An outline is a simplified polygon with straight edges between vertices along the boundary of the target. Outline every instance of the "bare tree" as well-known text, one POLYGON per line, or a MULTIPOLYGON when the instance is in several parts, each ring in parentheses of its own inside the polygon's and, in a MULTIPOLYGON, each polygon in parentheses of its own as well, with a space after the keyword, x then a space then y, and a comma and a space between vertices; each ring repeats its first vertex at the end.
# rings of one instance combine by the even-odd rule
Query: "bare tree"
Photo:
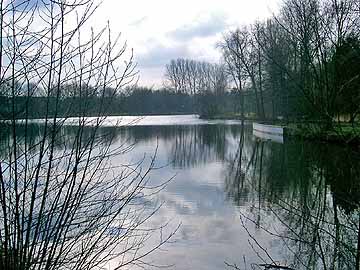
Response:
POLYGON ((279 14, 265 23, 257 22, 247 27, 240 28, 225 35, 220 46, 227 69, 237 90, 245 95, 246 90, 252 90, 257 115, 263 119, 272 110, 272 117, 281 116, 298 118, 303 117, 310 117, 323 120, 327 129, 332 127, 335 117, 344 114, 349 114, 350 121, 354 122, 356 117, 359 113, 357 102, 359 98, 355 90, 358 86, 359 75, 355 67, 358 58, 359 20, 359 0, 345 1, 328 0, 330 1, 311 0, 303 1, 289 0, 283 3, 279 14))
MULTIPOLYGON (((261 57, 260 50, 257 45, 256 38, 258 38, 259 31, 255 26, 255 36, 245 27, 229 33, 224 37, 224 41, 220 44, 225 62, 232 77, 237 89, 241 93, 250 81, 250 88, 255 92, 256 109, 257 115, 261 118, 265 118, 264 104, 262 94, 262 76, 261 57)), ((243 97, 241 101, 243 104, 243 97)), ((242 103, 242 109, 244 106, 242 103)))
POLYGON ((339 50, 347 37, 354 36, 357 40, 359 33, 359 14, 357 10, 358 1, 323 1, 313 0, 305 1, 289 0, 284 3, 280 16, 275 18, 276 22, 287 34, 290 44, 292 44, 292 66, 284 69, 289 79, 295 82, 294 86, 301 92, 306 101, 311 107, 313 111, 330 124, 337 112, 336 104, 336 100, 340 97, 344 95, 344 84, 339 85, 334 76, 334 72, 337 68, 337 62, 332 60, 334 53, 339 50))
POLYGON ((105 98, 132 82, 136 73, 132 53, 126 50, 126 43, 121 43, 119 37, 113 38, 109 26, 97 33, 86 28, 86 24, 98 7, 92 1, 84 0, 38 1, 0 1, 0 88, 8 88, 7 94, 11 103, 10 120, 3 124, 11 138, 0 160, 0 269, 99 269, 112 259, 117 262, 116 269, 134 264, 142 266, 146 264, 144 257, 165 243, 171 235, 160 237, 156 244, 150 246, 144 244, 158 228, 147 228, 146 223, 159 207, 151 200, 163 186, 150 187, 148 175, 155 164, 153 156, 145 169, 142 160, 135 164, 120 164, 112 162, 113 158, 132 149, 132 145, 122 144, 113 145, 114 139, 113 134, 100 132, 102 124, 106 121, 105 109, 111 99, 105 98), (69 85, 76 87, 76 93, 80 98, 88 96, 90 91, 96 92, 100 98, 96 106, 94 118, 85 118, 89 105, 85 99, 79 111, 79 116, 70 121, 76 128, 73 136, 65 137, 63 130, 70 120, 58 117, 66 115, 62 107, 62 90, 69 85), (39 88, 43 90, 46 107, 37 140, 30 140, 29 100, 39 88), (26 98, 19 109, 18 102, 20 95, 26 98), (24 112, 22 121, 17 119, 20 110, 24 112))
MULTIPOLYGON (((221 86, 222 87, 221 91, 224 92, 227 86, 227 79, 222 72, 223 68, 221 65, 208 63, 206 62, 201 62, 189 59, 184 59, 180 58, 175 60, 171 60, 169 64, 166 65, 165 80, 166 80, 165 84, 171 88, 178 92, 186 93, 192 95, 199 94, 208 91, 215 91, 215 88, 221 86)), ((216 90, 219 91, 220 89, 216 90)))

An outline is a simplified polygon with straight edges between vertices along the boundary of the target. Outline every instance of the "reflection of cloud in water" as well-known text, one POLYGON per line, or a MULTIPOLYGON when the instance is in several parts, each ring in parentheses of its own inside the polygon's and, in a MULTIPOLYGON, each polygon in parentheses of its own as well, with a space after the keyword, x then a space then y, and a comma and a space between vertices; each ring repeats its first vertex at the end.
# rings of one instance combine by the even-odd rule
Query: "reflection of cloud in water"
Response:
MULTIPOLYGON (((111 134, 100 139, 107 140, 114 139, 114 148, 124 143, 137 142, 135 150, 112 159, 112 165, 135 163, 143 159, 145 154, 144 166, 148 165, 152 156, 157 148, 156 166, 169 165, 151 172, 150 184, 156 185, 176 175, 159 196, 164 205, 147 226, 158 226, 169 220, 173 225, 181 221, 182 225, 167 249, 154 255, 152 259, 161 264, 176 264, 175 269, 225 269, 224 261, 241 263, 243 254, 249 263, 260 261, 248 242, 249 236, 242 226, 239 216, 241 212, 255 222, 245 220, 245 225, 251 234, 276 258, 292 258, 292 254, 285 250, 283 239, 271 236, 263 231, 261 227, 292 237, 291 228, 299 229, 301 217, 306 216, 307 212, 297 212, 300 219, 294 218, 289 211, 281 211, 281 202, 290 203, 296 209, 312 209, 313 213, 323 213, 322 208, 311 208, 312 205, 321 205, 322 200, 329 204, 323 217, 332 218, 334 201, 340 222, 348 219, 347 213, 353 213, 359 203, 359 189, 360 162, 357 156, 350 155, 348 151, 337 147, 296 141, 289 141, 282 145, 255 140, 250 131, 246 129, 242 151, 238 151, 241 132, 240 126, 195 124, 179 126, 142 126, 116 129, 108 127, 101 130, 101 134, 111 134), (283 226, 289 223, 292 227, 286 230, 283 226), (278 217, 283 218, 284 225, 279 221, 278 217), (317 190, 318 186, 327 190, 317 190)), ((74 128, 65 127, 57 149, 61 150, 74 137, 74 128)), ((33 125, 30 141, 36 141, 41 131, 41 127, 33 125)), ((6 137, 0 129, 1 143, 6 144, 6 137)), ((164 229, 164 235, 172 230, 173 226, 164 229)), ((306 228, 309 237, 313 230, 306 228)))
MULTIPOLYGON (((167 253, 160 257, 169 263, 177 263, 176 269, 223 269, 225 260, 231 261, 244 255, 251 261, 258 261, 257 256, 251 252, 247 243, 248 235, 243 229, 239 221, 238 212, 226 198, 222 188, 223 174, 224 168, 222 164, 216 163, 210 163, 200 168, 190 168, 184 171, 172 182, 168 186, 162 194, 161 198, 165 203, 164 207, 160 210, 160 215, 172 218, 183 223, 175 237, 175 243, 168 248, 167 253)), ((271 244, 270 237, 264 234, 265 235, 259 235, 261 240, 269 249, 271 244)), ((252 231, 256 230, 254 225, 252 231)))

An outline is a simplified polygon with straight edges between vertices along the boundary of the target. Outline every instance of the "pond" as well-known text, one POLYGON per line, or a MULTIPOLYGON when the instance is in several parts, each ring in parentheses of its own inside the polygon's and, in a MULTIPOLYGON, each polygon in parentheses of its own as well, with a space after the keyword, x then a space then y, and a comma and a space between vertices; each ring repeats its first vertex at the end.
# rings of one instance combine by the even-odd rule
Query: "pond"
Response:
MULTIPOLYGON (((288 266, 294 269, 354 269, 359 261, 360 236, 359 231, 360 179, 360 155, 352 150, 339 146, 288 139, 281 143, 263 140, 253 136, 251 122, 241 125, 241 121, 213 121, 201 120, 193 115, 181 116, 117 117, 108 118, 101 132, 114 132, 112 145, 135 144, 132 150, 119 156, 113 156, 112 164, 134 162, 156 154, 156 168, 150 175, 152 185, 171 179, 157 197, 164 204, 149 222, 149 227, 169 222, 168 231, 181 224, 170 243, 147 259, 160 265, 171 265, 171 269, 264 269, 264 264, 288 266)), ((70 137, 74 135, 74 128, 69 124, 63 128, 63 133, 70 137)), ((38 137, 40 127, 35 124, 30 136, 38 137)), ((2 144, 7 140, 5 134, 1 134, 2 144)))

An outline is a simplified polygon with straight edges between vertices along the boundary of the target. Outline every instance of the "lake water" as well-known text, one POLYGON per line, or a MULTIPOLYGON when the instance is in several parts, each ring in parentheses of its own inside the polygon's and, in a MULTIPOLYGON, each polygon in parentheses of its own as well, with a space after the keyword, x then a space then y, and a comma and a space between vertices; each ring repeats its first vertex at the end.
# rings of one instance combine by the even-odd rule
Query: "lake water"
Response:
MULTIPOLYGON (((147 258, 158 265, 172 265, 171 269, 231 269, 230 265, 235 265, 240 269, 265 269, 260 264, 266 263, 286 265, 298 269, 326 269, 349 269, 355 269, 360 244, 359 231, 360 171, 360 158, 358 153, 340 146, 306 142, 289 138, 283 143, 261 140, 253 136, 250 122, 242 126, 240 121, 214 121, 200 120, 195 115, 185 116, 111 117, 105 121, 104 133, 112 129, 115 135, 113 145, 130 144, 135 143, 134 149, 126 154, 114 157, 112 163, 136 162, 152 155, 156 152, 156 169, 150 173, 151 183, 155 184, 173 178, 158 196, 163 205, 148 225, 153 226, 169 221, 169 226, 163 230, 165 234, 181 224, 175 235, 165 247, 147 258), (120 127, 112 127, 120 122, 120 127)), ((71 122, 68 127, 64 127, 64 133, 72 136, 71 122)), ((32 135, 36 137, 38 133, 34 131, 32 135)), ((6 140, 3 133, 2 141, 6 140)))

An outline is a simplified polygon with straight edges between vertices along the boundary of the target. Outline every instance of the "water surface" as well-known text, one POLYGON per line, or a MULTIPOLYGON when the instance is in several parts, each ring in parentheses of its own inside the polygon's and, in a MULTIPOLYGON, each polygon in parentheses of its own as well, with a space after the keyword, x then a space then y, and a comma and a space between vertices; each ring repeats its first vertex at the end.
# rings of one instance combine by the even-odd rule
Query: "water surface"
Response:
MULTIPOLYGON (((122 155, 113 157, 112 164, 131 163, 156 154, 156 168, 150 175, 152 184, 160 183, 168 179, 173 178, 159 195, 159 201, 165 203, 148 225, 153 227, 170 220, 170 224, 165 230, 171 231, 177 224, 182 223, 171 243, 147 259, 161 265, 173 265, 171 269, 226 269, 228 264, 235 264, 241 269, 263 269, 258 265, 265 263, 286 265, 298 269, 343 269, 355 269, 359 246, 360 159, 358 153, 340 146, 306 142, 297 140, 287 140, 283 143, 261 140, 253 136, 250 124, 241 125, 241 121, 206 121, 190 116, 109 117, 100 132, 114 134, 113 145, 135 144, 134 150, 122 155), (113 126, 120 122, 121 126, 113 126), (131 123, 130 127, 123 123, 131 123)), ((70 124, 63 127, 64 136, 72 137, 76 129, 70 124)), ((35 125, 30 133, 35 139, 40 133, 41 125, 35 125)), ((1 141, 5 144, 7 134, 2 134, 1 141)))

